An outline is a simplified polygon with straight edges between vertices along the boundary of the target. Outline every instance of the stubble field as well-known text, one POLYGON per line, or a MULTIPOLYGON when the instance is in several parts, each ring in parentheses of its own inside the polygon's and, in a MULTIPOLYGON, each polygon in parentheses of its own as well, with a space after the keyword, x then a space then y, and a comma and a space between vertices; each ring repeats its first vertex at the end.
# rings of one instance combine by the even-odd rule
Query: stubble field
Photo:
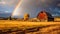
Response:
POLYGON ((60 22, 31 22, 25 21, 25 22, 13 20, 0 20, 0 34, 60 34, 60 22))

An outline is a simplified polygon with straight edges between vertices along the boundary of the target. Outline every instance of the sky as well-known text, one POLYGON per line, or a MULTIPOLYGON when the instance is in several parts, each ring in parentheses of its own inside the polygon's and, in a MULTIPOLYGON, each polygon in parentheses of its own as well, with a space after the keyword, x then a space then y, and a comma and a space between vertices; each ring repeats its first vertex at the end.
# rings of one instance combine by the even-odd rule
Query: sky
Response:
MULTIPOLYGON (((60 16, 60 0, 23 0, 21 4, 16 12, 17 13, 19 13, 19 15, 13 15, 19 17, 23 17, 25 13, 27 13, 31 16, 29 17, 36 17, 39 12, 43 10, 44 10, 52 14, 52 16, 60 16)), ((20 0, 0 0, 0 17, 7 17, 11 16, 16 7, 20 0)))

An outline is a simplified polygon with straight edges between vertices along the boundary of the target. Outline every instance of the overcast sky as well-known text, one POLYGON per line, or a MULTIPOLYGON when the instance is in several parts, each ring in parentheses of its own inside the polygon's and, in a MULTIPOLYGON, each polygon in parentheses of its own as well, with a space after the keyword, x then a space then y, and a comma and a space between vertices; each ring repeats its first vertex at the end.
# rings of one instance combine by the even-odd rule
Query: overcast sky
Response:
MULTIPOLYGON (((39 12, 43 10, 45 10, 50 13, 54 16, 59 16, 60 14, 60 0, 23 0, 19 8, 18 7, 19 11, 18 9, 17 13, 20 12, 20 15, 18 16, 22 17, 24 17, 22 16, 26 13, 29 13, 31 17, 36 17, 38 13, 39 12)), ((11 15, 14 10, 16 6, 20 0, 0 0, 0 17, 7 17, 11 15)), ((15 14, 15 16, 16 16, 16 15, 15 14)))

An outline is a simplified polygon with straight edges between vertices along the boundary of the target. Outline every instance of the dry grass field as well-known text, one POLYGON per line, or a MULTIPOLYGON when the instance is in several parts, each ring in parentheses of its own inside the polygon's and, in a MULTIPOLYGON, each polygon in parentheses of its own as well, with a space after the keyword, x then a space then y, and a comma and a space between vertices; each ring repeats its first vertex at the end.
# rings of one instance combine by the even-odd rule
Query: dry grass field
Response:
POLYGON ((56 17, 55 16, 54 21, 58 21, 57 22, 59 21, 60 23, 60 17, 56 17))
POLYGON ((0 34, 60 34, 60 22, 31 22, 25 21, 25 22, 13 20, 0 20, 0 34))

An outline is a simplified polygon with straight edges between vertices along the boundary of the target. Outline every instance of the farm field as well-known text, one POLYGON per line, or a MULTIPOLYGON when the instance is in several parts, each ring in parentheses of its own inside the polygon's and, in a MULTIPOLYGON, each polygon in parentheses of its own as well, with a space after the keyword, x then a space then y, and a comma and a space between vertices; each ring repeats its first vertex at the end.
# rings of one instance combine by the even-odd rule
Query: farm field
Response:
POLYGON ((0 20, 0 34, 60 34, 60 22, 31 22, 25 21, 21 22, 23 21, 10 20, 0 20))

